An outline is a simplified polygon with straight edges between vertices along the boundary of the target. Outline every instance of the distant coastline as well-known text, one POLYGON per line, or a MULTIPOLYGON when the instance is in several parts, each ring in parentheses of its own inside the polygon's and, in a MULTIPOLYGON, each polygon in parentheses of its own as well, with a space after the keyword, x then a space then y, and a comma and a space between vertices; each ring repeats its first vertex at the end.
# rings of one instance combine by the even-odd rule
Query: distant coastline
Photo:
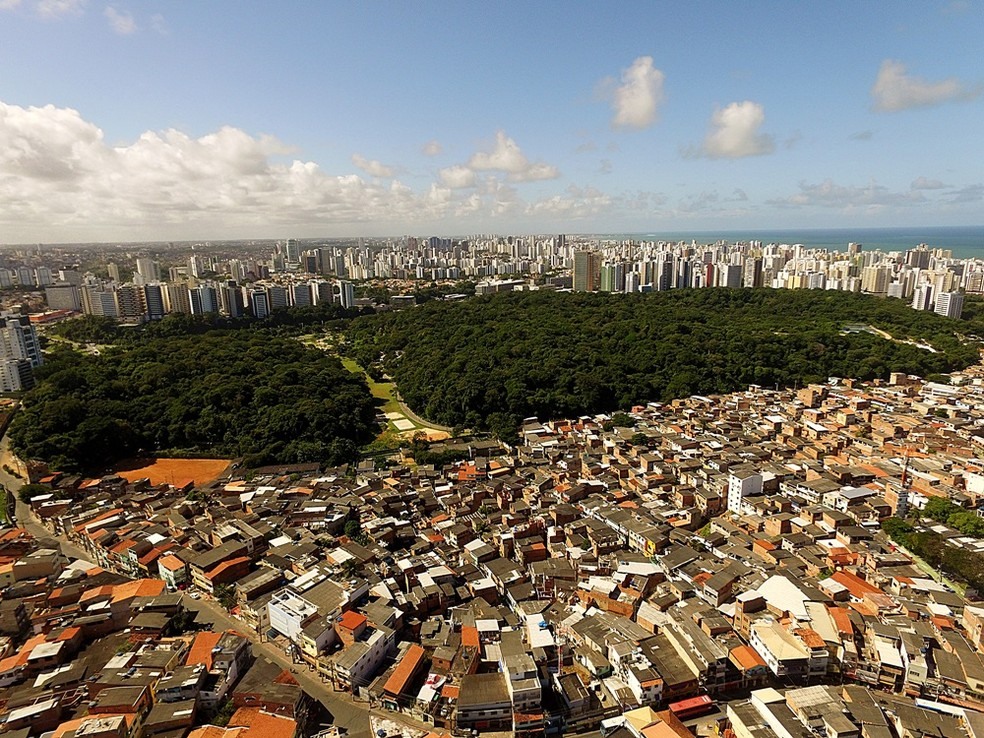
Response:
POLYGON ((696 231, 653 231, 641 233, 609 234, 598 234, 599 238, 617 238, 621 239, 683 241, 695 240, 699 243, 712 243, 722 239, 733 242, 761 241, 765 243, 801 244, 809 248, 825 248, 829 250, 846 251, 848 242, 862 243, 865 250, 897 251, 909 249, 924 243, 931 248, 950 249, 955 258, 984 258, 984 225, 974 226, 874 228, 790 229, 696 231))

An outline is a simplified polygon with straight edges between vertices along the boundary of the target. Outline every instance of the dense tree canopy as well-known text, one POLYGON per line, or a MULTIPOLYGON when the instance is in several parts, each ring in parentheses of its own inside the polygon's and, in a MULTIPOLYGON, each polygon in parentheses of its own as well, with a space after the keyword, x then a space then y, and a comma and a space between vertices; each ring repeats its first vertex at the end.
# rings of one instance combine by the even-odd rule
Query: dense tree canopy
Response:
POLYGON ((403 399, 418 413, 440 423, 498 430, 515 426, 524 416, 569 417, 690 395, 735 391, 751 384, 793 386, 837 376, 869 379, 900 371, 923 376, 965 367, 978 360, 977 347, 957 339, 962 323, 912 309, 903 302, 834 291, 750 289, 703 289, 627 295, 535 292, 497 294, 454 303, 429 302, 414 310, 357 318, 348 329, 348 348, 365 367, 377 361, 396 381, 403 399), (873 325, 897 338, 931 342, 938 353, 870 333, 844 331, 851 325, 873 325))
POLYGON ((360 446, 372 440, 376 431, 375 406, 363 378, 346 371, 337 359, 292 340, 261 331, 213 331, 193 336, 183 335, 170 323, 178 336, 149 336, 91 357, 63 348, 48 356, 37 387, 27 394, 10 430, 15 449, 26 458, 40 458, 65 471, 94 470, 138 452, 246 457, 248 463, 325 461, 334 465, 355 459, 360 446))

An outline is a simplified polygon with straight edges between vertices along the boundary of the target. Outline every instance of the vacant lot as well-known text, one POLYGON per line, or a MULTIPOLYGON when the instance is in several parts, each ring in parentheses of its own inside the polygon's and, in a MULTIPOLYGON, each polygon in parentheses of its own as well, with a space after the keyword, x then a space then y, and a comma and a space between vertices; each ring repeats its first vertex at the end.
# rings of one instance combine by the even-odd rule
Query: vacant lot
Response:
POLYGON ((130 481, 149 477, 152 484, 166 483, 177 484, 192 478, 197 486, 208 483, 220 475, 229 465, 229 460, 221 459, 133 459, 122 462, 114 468, 115 472, 130 481))

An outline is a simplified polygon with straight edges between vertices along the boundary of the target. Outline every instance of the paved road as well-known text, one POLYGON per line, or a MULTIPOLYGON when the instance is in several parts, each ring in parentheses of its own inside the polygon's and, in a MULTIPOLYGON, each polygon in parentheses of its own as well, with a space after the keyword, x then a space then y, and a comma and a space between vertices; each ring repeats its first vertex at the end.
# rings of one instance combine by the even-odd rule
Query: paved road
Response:
MULTIPOLYGON (((183 602, 187 609, 198 612, 204 612, 218 630, 232 629, 242 633, 252 641, 254 654, 265 657, 287 669, 296 669, 294 677, 305 691, 324 705, 331 717, 334 724, 345 728, 350 738, 372 738, 369 723, 369 709, 366 703, 353 700, 347 693, 337 692, 329 685, 324 683, 305 665, 295 664, 276 645, 260 641, 258 636, 241 622, 230 615, 216 602, 208 600, 197 600, 184 595, 183 602)), ((80 547, 60 536, 55 536, 39 523, 28 506, 17 500, 16 505, 16 524, 31 533, 43 546, 61 549, 66 556, 91 562, 91 556, 80 547)), ((9 494, 14 496, 25 482, 0 469, 0 482, 6 486, 9 494)), ((7 437, 0 440, 0 454, 6 449, 7 437)))
POLYGON ((394 384, 394 397, 404 415, 417 424, 429 428, 451 433, 452 427, 442 425, 426 420, 413 412, 409 407, 402 399, 394 384))

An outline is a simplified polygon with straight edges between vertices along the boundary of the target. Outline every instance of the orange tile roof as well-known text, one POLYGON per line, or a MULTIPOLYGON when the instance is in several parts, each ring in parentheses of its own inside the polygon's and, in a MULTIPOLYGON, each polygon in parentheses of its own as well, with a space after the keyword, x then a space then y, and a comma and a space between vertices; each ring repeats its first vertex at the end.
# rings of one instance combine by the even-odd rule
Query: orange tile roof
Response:
POLYGON ((246 731, 241 734, 241 738, 291 738, 297 731, 297 724, 295 720, 286 716, 272 714, 256 708, 250 708, 244 707, 237 710, 230 719, 229 724, 235 727, 245 727, 246 731))
POLYGON ((169 554, 161 558, 159 563, 164 566, 164 568, 170 571, 177 571, 185 567, 185 563, 180 559, 177 556, 169 554))
POLYGON ((212 651, 218 644, 223 634, 209 631, 205 631, 197 634, 186 658, 185 665, 188 666, 202 664, 207 669, 211 669, 212 665, 212 651))
POLYGON ((460 687, 455 685, 444 685, 441 692, 441 697, 451 700, 457 700, 459 696, 460 691, 460 687))
POLYGON ((162 580, 156 579, 140 579, 113 587, 113 601, 118 602, 131 597, 156 597, 163 593, 165 589, 165 584, 162 580))
POLYGON ((233 567, 238 566, 244 562, 249 562, 249 557, 241 556, 221 562, 212 570, 206 573, 205 575, 207 579, 212 580, 218 577, 222 573, 233 567))
POLYGON ((732 649, 730 653, 730 660, 734 663, 741 669, 746 671, 756 667, 765 667, 767 664, 753 647, 746 645, 742 645, 732 649))
POLYGON ((367 622, 367 618, 365 615, 351 610, 344 613, 338 623, 339 626, 345 629, 354 631, 363 625, 367 622))
POLYGON ((480 647, 480 643, 478 629, 473 626, 463 626, 461 632, 461 642, 462 646, 471 646, 476 648, 480 647))
POLYGON ((843 585, 848 589, 851 595, 859 599, 863 598, 865 594, 882 594, 881 590, 853 573, 841 570, 834 573, 831 578, 843 585))
POLYGON ((399 663, 384 685, 384 691, 393 696, 399 696, 406 688, 409 682, 423 662, 426 653, 422 647, 413 643, 406 651, 399 663))
POLYGON ((814 630, 807 628, 796 628, 793 632, 807 647, 812 649, 817 648, 823 648, 826 644, 822 637, 814 630))
POLYGON ((81 628, 77 627, 66 627, 62 632, 55 640, 58 641, 67 641, 72 639, 82 633, 81 628))
POLYGON ((126 539, 117 543, 110 548, 110 552, 115 553, 121 553, 127 550, 136 546, 136 542, 130 539, 126 539))
POLYGON ((298 685, 297 681, 288 670, 284 669, 273 681, 277 684, 288 685, 298 685))
POLYGON ((828 611, 839 633, 853 638, 854 632, 853 622, 851 622, 849 612, 844 608, 836 606, 829 606, 828 611))

